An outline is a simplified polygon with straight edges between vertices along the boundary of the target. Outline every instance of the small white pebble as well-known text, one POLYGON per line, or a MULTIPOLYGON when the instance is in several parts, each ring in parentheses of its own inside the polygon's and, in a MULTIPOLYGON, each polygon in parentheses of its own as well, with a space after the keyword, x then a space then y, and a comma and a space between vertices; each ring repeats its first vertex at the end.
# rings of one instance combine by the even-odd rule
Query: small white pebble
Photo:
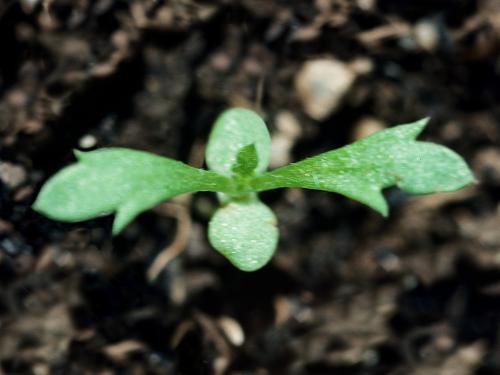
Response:
POLYGON ((83 149, 88 149, 93 147, 97 144, 97 140, 93 135, 87 134, 80 138, 78 142, 79 147, 83 149))
POLYGON ((296 90, 301 101, 305 112, 312 118, 316 120, 323 120, 333 113, 338 107, 342 99, 351 87, 356 75, 348 65, 341 61, 331 58, 327 59, 319 59, 306 62, 302 67, 295 78, 295 84, 296 90))
POLYGON ((222 316, 218 321, 220 327, 229 341, 235 346, 241 346, 245 340, 245 336, 241 325, 234 319, 226 316, 222 316))
POLYGON ((435 50, 438 46, 439 42, 439 33, 436 24, 431 20, 422 20, 417 23, 414 28, 414 36, 418 46, 425 50, 430 52, 435 50))

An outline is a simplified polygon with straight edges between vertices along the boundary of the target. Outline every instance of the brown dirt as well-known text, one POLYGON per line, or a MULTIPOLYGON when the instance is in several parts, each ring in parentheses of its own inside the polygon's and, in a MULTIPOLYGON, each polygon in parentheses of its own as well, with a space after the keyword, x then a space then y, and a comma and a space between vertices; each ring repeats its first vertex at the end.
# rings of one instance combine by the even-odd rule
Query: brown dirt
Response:
POLYGON ((500 125, 500 7, 497 0, 357 0, 275 1, 265 0, 217 1, 7 0, 0 3, 0 321, 0 374, 291 374, 500 375, 499 337, 500 319, 500 125), (429 116, 433 118, 422 139, 442 143, 460 153, 470 163, 480 183, 456 193, 412 198, 393 188, 386 192, 392 214, 387 220, 357 203, 333 194, 296 190, 275 191, 262 196, 279 217, 281 237, 278 253, 265 269, 251 274, 239 272, 208 246, 205 227, 217 201, 207 193, 144 213, 117 238, 110 238, 111 217, 72 225, 52 222, 29 209, 40 187, 50 175, 73 160, 72 150, 112 146, 135 147, 199 165, 212 120, 228 106, 245 106, 259 110, 269 125, 275 144, 274 166, 338 147, 380 128, 429 116), (184 248, 151 283, 147 273, 159 253, 173 243, 184 248), (334 77, 324 73, 335 70, 353 77, 334 77), (180 236, 189 224, 188 239, 178 240, 180 236), (321 85, 337 90, 333 98, 321 85), (319 62, 310 73, 304 67, 319 62))

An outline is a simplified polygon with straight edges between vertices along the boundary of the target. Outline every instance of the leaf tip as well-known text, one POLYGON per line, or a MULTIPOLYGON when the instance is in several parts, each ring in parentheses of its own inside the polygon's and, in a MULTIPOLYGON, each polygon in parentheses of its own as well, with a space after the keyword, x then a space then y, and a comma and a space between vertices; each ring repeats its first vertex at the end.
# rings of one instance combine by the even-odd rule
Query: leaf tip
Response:
POLYGON ((43 215, 51 218, 52 217, 51 212, 51 208, 52 206, 50 200, 50 192, 48 192, 49 188, 45 185, 44 185, 39 192, 34 202, 32 203, 31 208, 36 212, 43 215))
POLYGON ((124 228, 118 224, 116 220, 114 220, 113 223, 112 228, 112 232, 111 232, 113 237, 115 237, 120 234, 120 233, 124 228))
POLYGON ((416 139, 422 132, 428 124, 430 120, 430 117, 426 117, 412 123, 406 125, 405 127, 406 127, 410 130, 409 135, 412 139, 416 139))
POLYGON ((116 236, 123 231, 126 226, 136 217, 139 212, 139 210, 130 209, 134 202, 130 203, 130 202, 121 206, 116 210, 115 215, 113 222, 112 229, 112 236, 116 236))
POLYGON ((112 229, 111 233, 113 237, 115 237, 120 234, 128 223, 125 223, 121 220, 117 218, 118 214, 119 213, 117 213, 113 221, 112 229))
POLYGON ((389 215, 389 208, 385 198, 383 198, 382 194, 380 194, 382 198, 383 199, 377 202, 371 202, 371 207, 374 209, 381 215, 385 218, 387 218, 389 215))
POLYGON ((476 185, 480 184, 480 182, 476 177, 472 171, 467 165, 464 160, 464 162, 467 176, 465 177, 464 186, 472 185, 476 185))
POLYGON ((415 122, 418 124, 421 124, 424 128, 427 125, 431 118, 432 117, 428 116, 426 117, 421 119, 415 122))
POLYGON ((76 149, 75 150, 74 148, 73 153, 75 157, 78 161, 83 161, 83 160, 85 153, 86 152, 76 149))
POLYGON ((42 203, 40 198, 40 194, 39 194, 35 201, 32 203, 31 208, 35 211, 39 213, 43 213, 44 209, 43 207, 43 203, 42 203))

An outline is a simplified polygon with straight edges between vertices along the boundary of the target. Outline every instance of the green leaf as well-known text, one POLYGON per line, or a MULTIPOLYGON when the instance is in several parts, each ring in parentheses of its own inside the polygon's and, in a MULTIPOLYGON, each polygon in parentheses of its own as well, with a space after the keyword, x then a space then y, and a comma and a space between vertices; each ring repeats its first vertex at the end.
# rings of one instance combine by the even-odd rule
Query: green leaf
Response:
POLYGON ((63 169, 46 182, 32 208, 48 217, 60 221, 73 222, 82 221, 109 214, 117 213, 113 224, 113 234, 117 234, 140 213, 174 196, 189 192, 204 191, 223 191, 228 183, 227 178, 214 173, 194 168, 180 162, 145 152, 118 148, 108 148, 85 153, 76 151, 78 162, 63 169))
POLYGON ((241 270, 251 272, 259 269, 269 262, 275 251, 278 239, 277 220, 272 211, 256 198, 245 202, 232 201, 216 211, 209 224, 208 234, 211 245, 224 256, 235 266, 241 270))
POLYGON ((256 149, 254 143, 248 145, 241 148, 237 155, 236 161, 232 167, 233 172, 238 175, 247 176, 252 174, 256 168, 258 164, 258 157, 256 149))
POLYGON ((261 118, 254 112, 243 108, 235 108, 224 111, 217 119, 210 135, 206 151, 206 162, 210 169, 222 175, 231 176, 234 174, 233 167, 237 161, 238 154, 243 147, 254 144, 257 156, 257 165, 255 169, 255 173, 263 173, 267 168, 269 163, 271 142, 269 133, 265 124, 261 118))
POLYGON ((427 118, 411 124, 402 125, 387 129, 349 145, 278 169, 255 178, 250 182, 254 191, 262 191, 282 187, 299 187, 340 193, 367 205, 385 216, 388 212, 388 206, 381 192, 382 189, 395 185, 408 193, 421 194, 455 191, 475 181, 474 177, 464 161, 458 154, 443 146, 415 140, 427 124, 427 118))

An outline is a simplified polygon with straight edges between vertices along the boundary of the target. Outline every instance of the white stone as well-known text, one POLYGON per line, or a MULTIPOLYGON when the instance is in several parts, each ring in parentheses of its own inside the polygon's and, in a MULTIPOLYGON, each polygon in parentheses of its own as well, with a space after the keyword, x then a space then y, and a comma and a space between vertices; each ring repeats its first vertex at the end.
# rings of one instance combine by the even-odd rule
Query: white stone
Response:
POLYGON ((332 58, 326 58, 306 62, 301 68, 295 78, 295 86, 304 110, 309 116, 316 120, 323 120, 332 114, 338 107, 345 94, 349 91, 356 76, 355 72, 346 64, 332 58))

